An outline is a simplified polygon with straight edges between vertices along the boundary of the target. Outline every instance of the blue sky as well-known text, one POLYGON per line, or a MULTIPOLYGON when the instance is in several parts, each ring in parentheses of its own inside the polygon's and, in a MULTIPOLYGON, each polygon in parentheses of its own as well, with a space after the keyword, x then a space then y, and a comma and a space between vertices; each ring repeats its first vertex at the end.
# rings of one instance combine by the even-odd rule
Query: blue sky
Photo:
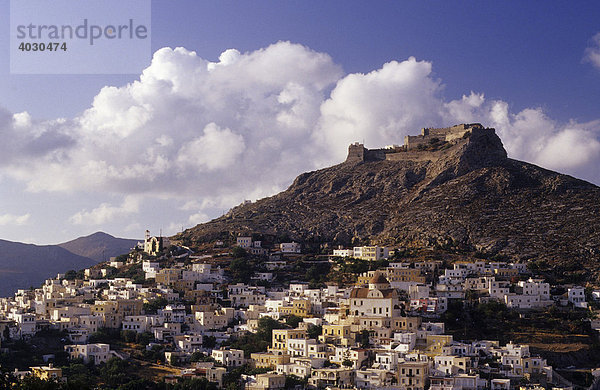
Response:
MULTIPOLYGON (((119 236, 140 237, 146 228, 169 234, 216 216, 242 200, 264 197, 285 188, 299 172, 339 162, 348 141, 363 139, 371 147, 400 142, 404 134, 415 133, 421 126, 440 125, 473 119, 497 128, 511 156, 598 183, 599 142, 600 60, 594 54, 600 50, 600 4, 595 2, 499 1, 246 1, 152 1, 152 52, 169 47, 154 57, 142 82, 139 74, 121 75, 10 75, 7 19, 0 44, 0 110, 4 111, 0 132, 20 139, 0 162, 0 238, 39 243, 59 242, 100 230, 119 236), (27 161, 11 156, 19 147, 31 152, 33 140, 40 153, 27 154, 27 161), (157 80, 168 81, 173 87, 165 91, 157 80), (125 179, 115 177, 114 172, 127 172, 125 179), (120 138, 116 144, 98 140, 120 138)), ((0 1, 0 14, 8 15, 9 1, 0 1)))

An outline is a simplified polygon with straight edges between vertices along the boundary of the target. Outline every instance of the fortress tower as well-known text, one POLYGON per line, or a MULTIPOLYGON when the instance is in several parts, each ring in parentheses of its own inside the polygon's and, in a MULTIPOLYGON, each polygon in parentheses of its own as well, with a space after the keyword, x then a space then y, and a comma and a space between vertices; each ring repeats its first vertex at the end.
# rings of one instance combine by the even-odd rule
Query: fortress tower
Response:
POLYGON ((349 145, 348 150, 348 155, 346 161, 348 162, 357 161, 355 162, 360 162, 364 161, 365 149, 363 144, 361 143, 356 142, 353 144, 349 145))
POLYGON ((471 124, 462 124, 445 128, 423 128, 421 131, 421 135, 411 136, 405 136, 404 140, 404 144, 407 150, 410 150, 415 148, 422 144, 428 144, 432 139, 437 139, 440 141, 447 141, 447 142, 464 137, 466 133, 474 131, 483 130, 484 128, 481 124, 477 123, 471 124))
POLYGON ((366 149, 362 143, 356 142, 348 146, 348 154, 346 162, 357 162, 380 161, 384 160, 393 161, 432 161, 437 160, 444 150, 462 142, 467 142, 466 138, 473 134, 481 135, 485 132, 495 133, 495 129, 491 128, 484 128, 480 123, 474 123, 470 124, 461 124, 450 127, 442 128, 423 128, 420 135, 412 136, 409 135, 404 137, 404 146, 391 145, 380 149, 366 149), (439 145, 444 145, 444 148, 440 149, 439 145))

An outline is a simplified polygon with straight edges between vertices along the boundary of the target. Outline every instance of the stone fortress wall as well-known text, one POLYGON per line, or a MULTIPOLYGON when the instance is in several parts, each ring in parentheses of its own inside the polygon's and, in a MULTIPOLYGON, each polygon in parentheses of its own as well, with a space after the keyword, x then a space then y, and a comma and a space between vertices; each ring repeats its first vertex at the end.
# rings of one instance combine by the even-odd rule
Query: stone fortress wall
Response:
POLYGON ((408 151, 415 148, 422 144, 428 144, 432 139, 436 138, 441 141, 445 141, 449 142, 463 137, 468 132, 484 130, 483 126, 478 123, 473 124, 462 124, 445 128, 423 128, 420 135, 412 136, 405 136, 404 141, 404 145, 408 151))
POLYGON ((420 135, 412 136, 405 136, 404 145, 382 149, 365 149, 363 144, 357 142, 349 146, 347 161, 353 162, 376 161, 436 161, 444 152, 443 150, 429 151, 419 149, 419 145, 427 146, 435 139, 446 142, 457 143, 465 138, 465 134, 482 131, 495 131, 493 128, 487 129, 477 122, 472 124, 462 124, 450 127, 442 128, 423 128, 420 135))

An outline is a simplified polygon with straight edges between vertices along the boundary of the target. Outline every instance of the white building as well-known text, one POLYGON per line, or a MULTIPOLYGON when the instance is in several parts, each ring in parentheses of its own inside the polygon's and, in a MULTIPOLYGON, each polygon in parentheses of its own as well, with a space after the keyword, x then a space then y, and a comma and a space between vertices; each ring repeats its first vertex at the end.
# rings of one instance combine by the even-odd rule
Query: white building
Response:
POLYGON ((289 363, 287 364, 277 364, 276 369, 277 373, 281 375, 294 375, 300 378, 306 378, 310 376, 311 372, 311 367, 310 365, 295 363, 289 363))
POLYGON ((15 313, 10 316, 17 324, 19 337, 33 336, 36 332, 36 321, 35 314, 31 313, 15 313))
POLYGON ((307 357, 309 356, 309 352, 311 349, 311 345, 315 350, 314 346, 318 343, 315 339, 287 339, 286 341, 287 351, 290 356, 307 357))
POLYGON ((145 273, 145 279, 155 278, 156 277, 156 273, 160 270, 160 264, 158 261, 144 260, 142 263, 142 269, 145 273))
POLYGON ((334 249, 333 252, 333 256, 340 257, 352 257, 354 253, 353 249, 334 249))
POLYGON ((422 284, 417 284, 409 286, 408 291, 408 295, 410 299, 424 299, 429 298, 430 292, 430 288, 428 285, 422 284))
POLYGON ((184 305, 168 305, 163 309, 158 310, 158 314, 164 318, 164 322, 171 323, 184 323, 186 318, 186 313, 184 305))
POLYGON ((359 259, 365 260, 372 261, 389 258, 394 252, 392 248, 375 246, 364 246, 360 247, 353 247, 353 257, 359 259))
POLYGON ((505 295, 510 293, 510 283, 507 281, 502 281, 490 280, 489 285, 488 292, 491 297, 503 300, 505 295))
POLYGON ((163 326, 165 319, 163 316, 157 315, 140 315, 138 316, 125 316, 122 322, 122 330, 129 330, 134 331, 137 333, 142 333, 146 332, 151 331, 152 327, 163 326))
POLYGON ((568 289, 568 301, 574 305, 574 307, 581 308, 587 308, 587 304, 585 296, 585 289, 580 286, 575 286, 568 289))
POLYGON ((220 329, 225 327, 233 320, 235 312, 233 308, 222 308, 216 311, 209 311, 195 312, 195 319, 199 324, 203 326, 207 329, 220 329))
POLYGON ((245 363, 244 354, 243 350, 231 349, 226 349, 222 348, 213 350, 211 356, 219 363, 220 363, 226 367, 237 367, 241 366, 245 363))
POLYGON ((182 351, 187 353, 191 353, 201 351, 202 348, 203 338, 201 334, 186 334, 179 336, 175 336, 175 341, 178 348, 182 351))
POLYGON ((95 343, 97 344, 69 345, 64 346, 65 350, 69 355, 69 359, 73 359, 82 358, 85 364, 91 362, 95 365, 102 363, 104 363, 114 356, 116 356, 113 351, 110 350, 110 344, 95 343))
POLYGON ((510 308, 523 309, 529 309, 539 307, 541 306, 540 301, 540 295, 530 295, 508 294, 504 295, 504 299, 506 306, 510 308))
POLYGON ((295 242, 290 242, 292 243, 281 243, 280 246, 280 250, 282 253, 297 254, 301 253, 301 246, 300 244, 295 242))
POLYGON ((523 295, 539 295, 541 301, 546 301, 550 299, 550 287, 549 283, 544 282, 541 280, 535 280, 530 278, 529 280, 525 281, 519 281, 517 286, 521 287, 523 295))
POLYGON ((416 332, 403 332, 399 333, 393 333, 393 341, 398 344, 394 349, 395 352, 403 355, 414 349, 416 344, 417 336, 416 332))
POLYGON ((237 237, 237 242, 236 240, 237 246, 238 246, 245 249, 250 248, 252 245, 252 237, 239 236, 241 237, 237 237))
POLYGON ((400 314, 399 300, 397 290, 390 288, 390 285, 386 278, 380 273, 377 272, 369 284, 369 288, 356 288, 352 289, 349 300, 350 306, 350 315, 357 316, 392 317, 400 314))
POLYGON ((375 368, 383 369, 389 371, 396 371, 398 364, 398 353, 394 352, 377 352, 375 358, 375 362, 373 366, 375 368))

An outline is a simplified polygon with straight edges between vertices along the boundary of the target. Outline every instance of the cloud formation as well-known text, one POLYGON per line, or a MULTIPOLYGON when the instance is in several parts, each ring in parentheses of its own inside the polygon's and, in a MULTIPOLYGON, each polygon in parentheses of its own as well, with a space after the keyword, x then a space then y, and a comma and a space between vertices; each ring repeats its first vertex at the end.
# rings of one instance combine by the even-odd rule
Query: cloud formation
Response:
POLYGON ((18 225, 18 226, 27 224, 30 218, 30 214, 29 213, 22 215, 4 214, 0 215, 0 226, 3 226, 18 225))
POLYGON ((103 203, 90 211, 81 211, 71 216, 69 220, 74 224, 79 225, 100 225, 118 218, 124 219, 129 216, 138 212, 140 204, 139 199, 133 196, 127 196, 121 205, 117 206, 114 206, 107 203, 103 203))
POLYGON ((70 223, 84 225, 98 225, 127 216, 135 216, 146 198, 179 200, 178 209, 190 212, 188 223, 197 223, 246 199, 256 199, 282 190, 298 173, 343 161, 349 143, 364 140, 368 148, 402 143, 404 135, 415 134, 420 128, 475 122, 496 128, 510 156, 600 183, 596 167, 600 162, 599 122, 583 123, 559 123, 549 118, 540 107, 511 112, 509 103, 499 100, 487 100, 483 93, 471 92, 450 102, 443 97, 443 83, 432 75, 432 63, 411 58, 404 61, 391 61, 368 73, 343 74, 342 69, 327 55, 297 44, 280 42, 246 54, 231 48, 222 53, 218 62, 211 62, 184 48, 158 50, 137 81, 121 87, 107 86, 100 91, 88 109, 76 118, 37 122, 26 113, 0 112, 0 130, 7 141, 0 146, 0 173, 26 183, 29 190, 85 194, 99 192, 123 197, 123 203, 115 205, 108 202, 70 216, 70 223))
POLYGON ((440 110, 442 102, 438 96, 442 88, 440 82, 431 77, 432 67, 431 62, 417 61, 413 56, 407 60, 402 62, 392 61, 385 64, 379 69, 366 74, 351 74, 339 80, 330 97, 321 106, 321 115, 318 128, 314 135, 318 143, 325 146, 328 150, 327 155, 335 157, 335 161, 341 161, 345 156, 348 143, 364 140, 368 147, 380 147, 386 144, 402 144, 404 135, 413 134, 420 128, 440 124, 443 120, 440 110))
POLYGON ((530 162, 540 166, 560 172, 569 174, 600 184, 600 173, 596 168, 600 163, 600 120, 587 123, 578 123, 573 121, 566 123, 560 123, 548 117, 541 108, 528 108, 516 113, 511 113, 507 102, 496 100, 486 101, 483 94, 471 93, 471 94, 445 104, 449 118, 455 117, 457 122, 481 122, 487 126, 496 128, 498 134, 502 140, 505 148, 511 158, 530 162))
POLYGON ((600 32, 591 37, 590 44, 585 50, 584 55, 584 61, 590 62, 596 68, 600 69, 600 32))

